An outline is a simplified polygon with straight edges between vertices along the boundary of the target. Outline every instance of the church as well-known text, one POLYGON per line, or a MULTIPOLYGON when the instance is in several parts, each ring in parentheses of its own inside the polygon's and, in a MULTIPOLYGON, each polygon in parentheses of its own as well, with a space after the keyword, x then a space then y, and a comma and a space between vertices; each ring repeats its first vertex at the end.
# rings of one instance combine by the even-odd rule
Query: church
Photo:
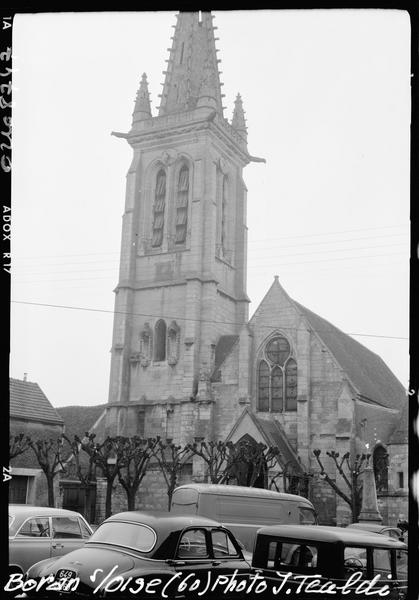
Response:
MULTIPOLYGON (((246 215, 247 191, 242 171, 249 162, 264 160, 250 155, 242 99, 238 93, 231 122, 225 118, 212 14, 204 12, 178 14, 157 116, 152 115, 146 74, 142 74, 129 133, 113 133, 129 142, 134 155, 128 171, 122 233, 119 279, 115 291, 115 306, 109 396, 104 422, 107 434, 157 436, 183 444, 199 439, 239 441, 244 438, 279 447, 284 460, 298 472, 312 473, 309 494, 323 524, 348 523, 348 507, 316 473, 318 467, 312 450, 321 449, 328 472, 333 475, 333 464, 325 455, 326 451, 363 452, 389 456, 389 467, 380 475, 379 508, 384 521, 393 524, 407 511, 408 482, 407 467, 407 399, 403 387, 380 357, 287 295, 277 276, 250 320, 246 287, 247 230, 246 215)), ((139 507, 159 505, 146 483, 147 492, 140 492, 139 507)), ((205 473, 193 469, 191 479, 205 481, 205 473)))

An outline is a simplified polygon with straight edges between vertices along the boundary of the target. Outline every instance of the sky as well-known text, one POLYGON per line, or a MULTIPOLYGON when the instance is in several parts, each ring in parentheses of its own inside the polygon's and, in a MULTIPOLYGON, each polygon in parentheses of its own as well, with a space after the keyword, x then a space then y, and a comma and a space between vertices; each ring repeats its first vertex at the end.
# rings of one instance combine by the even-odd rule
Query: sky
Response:
MULTIPOLYGON (((251 315, 277 276, 289 295, 381 356, 406 388, 408 383, 410 64, 410 26, 408 13, 394 10, 340 10, 214 11, 226 118, 231 119, 235 96, 240 91, 247 117, 249 153, 266 159, 266 163, 250 163, 243 173, 248 189, 248 291, 251 315)), ((143 71, 147 73, 153 112, 156 116, 175 17, 171 12, 26 13, 15 17, 13 33, 13 102, 11 376, 37 382, 55 407, 107 403, 112 338, 114 291, 117 283, 120 240, 126 176, 133 154, 125 140, 111 136, 111 131, 128 132, 136 94, 143 71)))

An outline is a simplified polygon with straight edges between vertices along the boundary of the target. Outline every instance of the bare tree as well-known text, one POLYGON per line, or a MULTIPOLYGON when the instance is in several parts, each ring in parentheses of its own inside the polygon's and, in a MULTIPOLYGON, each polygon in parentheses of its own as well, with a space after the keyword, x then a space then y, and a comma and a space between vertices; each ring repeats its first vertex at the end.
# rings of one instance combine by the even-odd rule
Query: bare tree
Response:
POLYGON ((24 432, 14 436, 9 436, 9 458, 10 460, 26 452, 30 448, 30 444, 31 440, 29 436, 25 436, 24 432))
POLYGON ((65 471, 65 460, 62 455, 63 449, 63 437, 61 436, 55 440, 51 439, 45 439, 31 440, 29 444, 33 451, 41 468, 42 468, 47 480, 48 498, 48 504, 50 507, 54 507, 54 480, 60 471, 65 471))
POLYGON ((173 492, 178 483, 178 479, 186 463, 192 456, 191 450, 188 446, 182 447, 170 442, 165 444, 157 436, 155 445, 152 453, 158 463, 165 480, 167 488, 168 502, 168 509, 170 510, 173 492))
POLYGON ((84 437, 80 441, 82 449, 88 454, 90 459, 100 470, 107 483, 105 503, 105 519, 112 515, 112 497, 113 485, 118 472, 118 461, 120 457, 117 451, 117 438, 113 438, 109 436, 101 443, 95 442, 96 434, 92 433, 86 432, 84 437))
POLYGON ((361 508, 362 496, 362 480, 361 476, 369 462, 370 454, 357 454, 353 460, 349 452, 345 453, 341 458, 339 452, 333 451, 327 451, 326 455, 332 459, 348 490, 347 493, 337 485, 335 480, 327 473, 320 458, 321 450, 315 449, 313 453, 320 467, 320 476, 329 484, 339 497, 341 497, 351 508, 353 522, 357 522, 358 516, 361 508))
POLYGON ((117 472, 119 481, 126 493, 127 497, 128 510, 135 510, 135 497, 139 487, 147 471, 150 460, 156 447, 160 442, 156 439, 141 439, 138 435, 130 438, 124 437, 120 437, 116 438, 117 472))
POLYGON ((203 459, 207 466, 207 472, 210 483, 218 484, 226 482, 233 469, 235 453, 234 452, 234 445, 232 442, 212 441, 207 442, 203 439, 202 441, 187 445, 187 449, 194 455, 198 456, 203 459))

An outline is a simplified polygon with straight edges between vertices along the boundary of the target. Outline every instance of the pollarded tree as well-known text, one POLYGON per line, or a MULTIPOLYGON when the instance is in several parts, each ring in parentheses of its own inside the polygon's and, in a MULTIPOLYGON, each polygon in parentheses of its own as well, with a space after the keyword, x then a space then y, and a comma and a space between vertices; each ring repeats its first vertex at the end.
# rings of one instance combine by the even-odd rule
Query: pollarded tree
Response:
POLYGON ((172 496, 174 491, 177 486, 179 477, 186 463, 193 455, 189 446, 182 447, 171 442, 163 443, 158 436, 155 440, 156 444, 153 448, 153 455, 157 461, 166 483, 168 499, 168 508, 170 511, 172 496))
POLYGON ((30 447, 31 438, 23 433, 13 436, 9 436, 9 461, 16 457, 26 452, 30 447))
POLYGON ((206 463, 208 476, 210 483, 219 484, 226 482, 233 469, 235 455, 233 442, 211 441, 207 442, 203 440, 186 446, 192 455, 199 456, 206 463))
POLYGON ((320 475, 336 493, 340 497, 350 506, 352 513, 352 520, 356 523, 361 509, 362 499, 362 475, 369 463, 370 454, 358 454, 352 459, 349 451, 340 457, 339 452, 333 451, 327 451, 326 455, 332 459, 336 467, 337 471, 341 476, 348 489, 347 493, 337 485, 335 480, 327 473, 320 458, 321 450, 315 449, 313 453, 320 467, 320 475))
POLYGON ((126 437, 120 437, 116 438, 115 448, 117 459, 117 464, 118 480, 126 492, 127 498, 128 510, 135 510, 135 497, 139 487, 146 473, 154 451, 159 442, 157 439, 143 439, 138 436, 134 436, 130 438, 126 437))
POLYGON ((96 434, 92 433, 86 432, 84 437, 80 441, 82 450, 88 454, 90 459, 100 470, 107 483, 106 489, 105 508, 105 519, 112 515, 112 495, 114 482, 118 473, 118 461, 120 457, 117 452, 118 438, 113 438, 109 436, 102 442, 95 442, 96 434))
POLYGON ((65 464, 66 459, 63 458, 63 449, 64 441, 62 435, 55 440, 51 439, 45 439, 31 440, 29 444, 33 451, 41 468, 43 471, 47 480, 48 498, 48 505, 53 508, 55 504, 54 493, 54 479, 61 471, 65 471, 65 464))

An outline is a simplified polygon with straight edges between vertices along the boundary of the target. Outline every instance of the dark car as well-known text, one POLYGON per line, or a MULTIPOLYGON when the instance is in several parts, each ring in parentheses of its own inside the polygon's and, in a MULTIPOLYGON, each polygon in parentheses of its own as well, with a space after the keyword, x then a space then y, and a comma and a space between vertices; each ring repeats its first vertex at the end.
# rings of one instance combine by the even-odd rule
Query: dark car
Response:
MULTIPOLYGON (((173 516, 168 513, 155 515, 133 511, 116 514, 102 523, 83 547, 63 557, 42 561, 32 566, 26 574, 24 586, 20 591, 26 592, 29 597, 38 596, 52 598, 68 596, 71 591, 71 598, 84 597, 102 597, 109 594, 111 598, 126 597, 197 597, 198 592, 203 591, 204 597, 225 597, 223 586, 233 577, 245 583, 251 566, 244 558, 240 547, 233 534, 216 522, 202 517, 173 516), (42 578, 51 580, 36 589, 42 578)), ((14 591, 10 585, 7 591, 14 591)))
POLYGON ((347 528, 368 531, 381 534, 403 542, 405 541, 402 530, 396 526, 392 526, 384 525, 376 523, 354 523, 347 526, 347 528))
POLYGON ((327 597, 342 598, 366 598, 372 595, 379 598, 377 591, 387 585, 390 590, 384 596, 391 599, 405 597, 407 590, 407 546, 403 543, 385 536, 356 529, 320 526, 284 525, 260 528, 255 542, 252 564, 252 572, 261 576, 260 593, 268 598, 272 595, 291 598, 323 598, 327 597), (371 594, 365 594, 369 588, 371 594))
POLYGON ((14 504, 9 504, 9 573, 16 572, 24 573, 30 566, 42 559, 61 556, 83 546, 92 533, 90 526, 79 513, 65 509, 14 504))

